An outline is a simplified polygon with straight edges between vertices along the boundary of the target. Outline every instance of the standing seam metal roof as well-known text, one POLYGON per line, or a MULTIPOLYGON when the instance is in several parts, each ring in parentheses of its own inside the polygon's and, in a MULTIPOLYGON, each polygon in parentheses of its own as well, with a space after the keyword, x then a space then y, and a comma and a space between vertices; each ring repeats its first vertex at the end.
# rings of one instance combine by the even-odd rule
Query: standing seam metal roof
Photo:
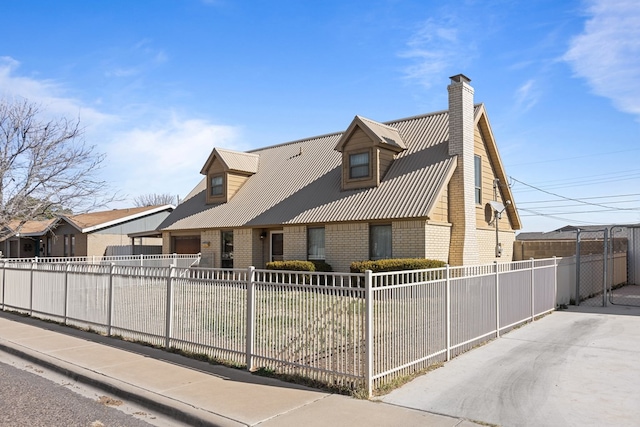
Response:
POLYGON ((408 149, 398 154, 378 187, 355 190, 341 191, 341 154, 333 150, 343 133, 331 134, 251 151, 259 156, 259 168, 227 203, 208 206, 205 202, 206 180, 202 180, 190 194, 158 228, 166 230, 182 230, 211 228, 271 226, 281 224, 305 224, 373 220, 388 220, 400 218, 427 218, 433 208, 455 165, 455 157, 448 154, 448 111, 440 112, 389 122, 384 125, 397 129, 408 149))

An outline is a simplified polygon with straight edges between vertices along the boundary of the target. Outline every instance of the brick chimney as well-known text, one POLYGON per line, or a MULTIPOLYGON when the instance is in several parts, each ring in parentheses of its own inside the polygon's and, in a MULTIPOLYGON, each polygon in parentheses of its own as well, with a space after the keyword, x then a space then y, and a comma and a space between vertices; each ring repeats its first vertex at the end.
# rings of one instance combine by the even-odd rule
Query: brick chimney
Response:
POLYGON ((479 251, 477 237, 474 171, 474 90, 469 84, 471 80, 461 73, 450 78, 452 83, 448 86, 449 100, 449 155, 457 157, 457 165, 449 185, 449 220, 452 224, 449 257, 449 264, 454 265, 471 265, 479 263, 479 251))

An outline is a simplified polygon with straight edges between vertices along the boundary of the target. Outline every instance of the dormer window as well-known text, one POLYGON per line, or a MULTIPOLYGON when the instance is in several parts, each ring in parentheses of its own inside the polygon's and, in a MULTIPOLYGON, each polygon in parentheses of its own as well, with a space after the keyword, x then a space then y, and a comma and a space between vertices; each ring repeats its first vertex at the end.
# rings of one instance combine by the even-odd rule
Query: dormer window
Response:
POLYGON ((347 130, 343 133, 335 147, 336 150, 342 153, 342 171, 341 186, 342 190, 354 190, 379 186, 397 155, 406 149, 403 139, 398 130, 391 126, 373 121, 362 117, 356 116, 347 130))
POLYGON ((220 196, 223 194, 224 186, 224 179, 222 175, 215 175, 210 178, 210 195, 213 196, 220 196))
POLYGON ((365 152, 352 154, 349 155, 349 179, 368 178, 370 175, 370 155, 369 150, 365 152))
POLYGON ((206 176, 207 189, 205 194, 207 204, 213 204, 226 203, 235 195, 248 179, 258 171, 259 156, 255 154, 239 152, 214 148, 202 169, 200 173, 206 176))

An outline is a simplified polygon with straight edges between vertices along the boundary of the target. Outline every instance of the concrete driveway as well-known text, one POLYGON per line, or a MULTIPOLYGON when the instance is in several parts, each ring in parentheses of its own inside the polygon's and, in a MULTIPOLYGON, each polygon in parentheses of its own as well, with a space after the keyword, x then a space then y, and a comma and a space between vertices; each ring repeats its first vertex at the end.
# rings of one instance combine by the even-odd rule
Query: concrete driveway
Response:
POLYGON ((510 333, 482 347, 470 351, 379 399, 387 403, 501 426, 640 426, 640 308, 619 306, 604 308, 572 307, 568 310, 556 312, 510 333))

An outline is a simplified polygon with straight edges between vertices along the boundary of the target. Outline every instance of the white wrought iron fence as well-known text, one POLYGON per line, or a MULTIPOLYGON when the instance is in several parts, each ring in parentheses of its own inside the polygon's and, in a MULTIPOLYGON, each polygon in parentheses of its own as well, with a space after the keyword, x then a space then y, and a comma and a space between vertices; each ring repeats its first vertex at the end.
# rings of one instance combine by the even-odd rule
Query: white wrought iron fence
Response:
POLYGON ((448 267, 437 269, 373 274, 287 272, 250 269, 232 270, 167 267, 1 261, 0 309, 22 312, 105 333, 229 361, 252 370, 259 368, 310 378, 344 389, 364 389, 369 394, 395 378, 415 373, 435 363, 447 360, 555 308, 556 282, 556 259, 467 267, 448 267))
POLYGON ((40 263, 59 264, 63 263, 108 265, 112 264, 130 266, 164 267, 168 267, 172 265, 178 267, 198 267, 201 259, 201 254, 174 254, 154 255, 143 254, 139 255, 99 256, 50 257, 16 258, 2 258, 0 261, 11 263, 40 263))

